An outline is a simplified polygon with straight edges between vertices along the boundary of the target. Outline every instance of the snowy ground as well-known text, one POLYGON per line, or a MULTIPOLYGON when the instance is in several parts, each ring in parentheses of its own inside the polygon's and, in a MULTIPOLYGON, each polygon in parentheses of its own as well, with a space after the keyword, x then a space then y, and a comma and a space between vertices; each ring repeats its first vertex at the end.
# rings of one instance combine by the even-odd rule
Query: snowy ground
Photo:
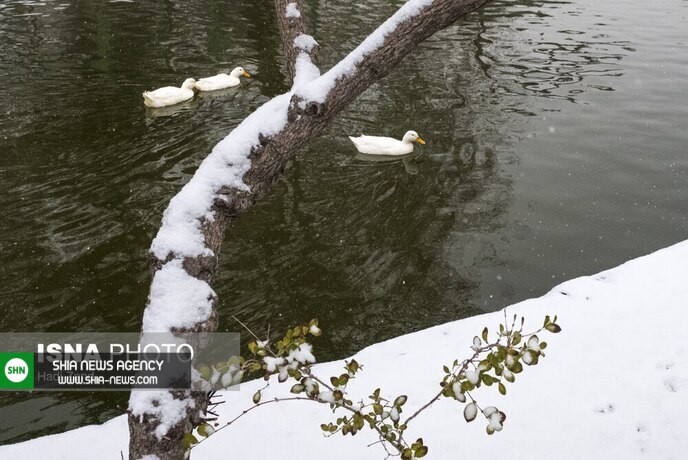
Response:
MULTIPOLYGON (((411 440, 421 435, 430 449, 427 458, 592 459, 688 459, 688 345, 683 334, 688 323, 688 241, 593 276, 580 278, 563 283, 544 296, 511 306, 506 311, 526 315, 526 330, 539 327, 545 314, 558 315, 563 331, 557 335, 546 334, 547 356, 539 365, 519 375, 506 396, 500 396, 492 386, 476 392, 482 405, 495 405, 508 414, 503 431, 487 437, 483 419, 467 425, 462 416, 463 405, 446 399, 438 402, 414 421, 408 433, 411 440)), ((298 401, 270 405, 253 411, 236 424, 214 436, 193 451, 196 459, 242 458, 247 459, 297 458, 312 459, 381 459, 386 456, 379 445, 367 447, 376 437, 365 432, 353 437, 323 438, 319 425, 334 419, 327 407, 298 401)), ((388 395, 408 394, 407 414, 437 391, 443 365, 468 355, 472 338, 486 326, 494 331, 504 314, 498 312, 453 322, 368 347, 354 357, 366 367, 349 385, 350 395, 364 397, 379 385, 388 395)), ((0 458, 83 459, 103 458, 118 459, 127 449, 128 431, 124 415, 102 425, 89 427, 0 448, 0 458)), ((237 392, 227 393, 222 416, 225 421, 251 405, 252 392, 263 382, 248 382, 237 392)), ((317 374, 327 376, 340 369, 343 362, 319 364, 317 374)), ((272 391, 286 395, 289 388, 275 384, 272 391)))

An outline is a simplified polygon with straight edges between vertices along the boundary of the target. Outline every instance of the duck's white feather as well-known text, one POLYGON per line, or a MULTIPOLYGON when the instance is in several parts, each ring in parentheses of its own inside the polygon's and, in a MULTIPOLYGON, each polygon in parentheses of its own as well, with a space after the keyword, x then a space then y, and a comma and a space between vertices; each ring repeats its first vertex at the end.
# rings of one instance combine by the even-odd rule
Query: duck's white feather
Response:
POLYGON ((240 76, 249 77, 251 75, 241 67, 237 67, 228 74, 223 73, 213 76, 199 79, 196 83, 196 88, 201 91, 213 91, 237 86, 241 83, 240 76))
POLYGON ((370 136, 363 135, 358 137, 349 137, 356 147, 359 152, 372 155, 405 155, 413 152, 413 143, 403 141, 388 137, 370 136))
POLYGON ((201 91, 210 91, 223 89, 231 87, 238 86, 241 82, 239 78, 226 74, 222 73, 214 76, 199 79, 196 83, 196 87, 201 91))
POLYGON ((170 86, 157 89, 153 91, 147 91, 142 93, 144 100, 144 104, 149 107, 156 108, 168 106, 177 104, 192 98, 194 95, 193 86, 195 82, 193 79, 187 79, 181 87, 174 87, 170 86))

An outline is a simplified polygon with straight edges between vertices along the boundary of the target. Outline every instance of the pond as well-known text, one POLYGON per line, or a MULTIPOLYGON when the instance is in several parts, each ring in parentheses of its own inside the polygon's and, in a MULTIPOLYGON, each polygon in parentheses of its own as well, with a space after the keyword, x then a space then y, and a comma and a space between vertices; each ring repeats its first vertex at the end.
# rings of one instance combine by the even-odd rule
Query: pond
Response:
MULTIPOLYGON (((222 330, 239 331, 234 315, 260 333, 318 317, 326 333, 315 345, 321 361, 346 356, 372 343, 456 319, 487 312, 545 292, 564 280, 601 271, 686 238, 688 147, 688 1, 666 0, 652 9, 644 1, 597 2, 571 1, 496 1, 428 40, 382 81, 372 86, 294 159, 270 196, 245 215, 226 236, 217 288, 222 330), (410 158, 376 161, 357 155, 347 136, 360 133, 400 136, 410 128, 429 142, 410 158)), ((0 68, 4 87, 0 108, 0 331, 138 331, 148 290, 147 251, 167 204, 217 142, 261 103, 288 89, 273 8, 270 0, 243 1, 6 0, 0 4, 0 68), (164 111, 145 110, 140 92, 228 70, 242 64, 255 77, 238 88, 197 97, 193 101, 164 111)), ((107 420, 126 409, 126 393, 2 393, 0 399, 0 443, 13 442, 107 420)), ((313 34, 321 45, 321 67, 328 69, 397 8, 403 1, 333 2, 305 0, 313 34)))

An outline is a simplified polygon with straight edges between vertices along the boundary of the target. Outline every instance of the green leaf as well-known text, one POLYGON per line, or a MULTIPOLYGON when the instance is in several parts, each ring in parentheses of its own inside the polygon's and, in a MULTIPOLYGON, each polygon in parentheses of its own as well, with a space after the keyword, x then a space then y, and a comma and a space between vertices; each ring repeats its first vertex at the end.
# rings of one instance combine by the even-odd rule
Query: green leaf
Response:
POLYGON ((215 369, 221 374, 222 374, 226 373, 229 368, 228 363, 226 362, 219 362, 214 365, 215 369))
POLYGON ((550 317, 549 315, 545 315, 547 316, 545 317, 543 327, 546 327, 550 322, 550 317))
POLYGON ((470 382, 466 380, 461 382, 461 389, 465 392, 469 392, 475 389, 475 385, 474 385, 470 382))
POLYGON ((260 390, 255 392, 252 398, 252 399, 255 404, 257 404, 260 402, 261 398, 261 392, 260 390))
POLYGON ((428 447, 426 446, 422 446, 416 450, 415 453, 415 457, 417 458, 421 458, 428 454, 428 447))
POLYGON ((297 394, 301 393, 305 389, 305 385, 299 383, 292 386, 290 390, 291 393, 297 394))
POLYGON ((506 387, 501 381, 498 386, 499 391, 502 395, 506 395, 506 387))
POLYGON ((193 434, 189 433, 184 436, 182 443, 184 448, 188 449, 195 444, 198 444, 198 440, 193 434))
POLYGON ((549 332, 555 333, 559 333, 561 331, 561 327, 558 325, 554 323, 551 323, 547 325, 546 328, 549 332))
POLYGON ((485 327, 482 332, 482 337, 485 342, 489 341, 488 340, 488 329, 489 328, 485 327))
POLYGON ((401 407, 402 406, 405 404, 408 398, 406 395, 399 395, 395 400, 393 404, 395 406, 401 407))
POLYGON ((212 372, 209 366, 205 365, 200 365, 202 366, 199 366, 198 370, 201 376, 204 380, 208 380, 210 377, 212 372))
POLYGON ((491 362, 489 360, 485 359, 479 362, 479 369, 483 371, 489 371, 493 366, 491 362))
POLYGON ((212 426, 207 423, 203 423, 197 427, 197 432, 204 438, 209 436, 213 434, 215 430, 212 426))
POLYGON ((515 331, 513 335, 512 344, 514 346, 520 343, 521 341, 521 334, 519 331, 515 331))

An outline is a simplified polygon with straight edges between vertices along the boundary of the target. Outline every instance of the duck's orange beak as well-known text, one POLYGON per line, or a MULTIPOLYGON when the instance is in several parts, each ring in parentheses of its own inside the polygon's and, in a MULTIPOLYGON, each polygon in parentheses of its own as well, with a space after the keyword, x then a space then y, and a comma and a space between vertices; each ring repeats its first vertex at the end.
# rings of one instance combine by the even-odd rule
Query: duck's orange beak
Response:
POLYGON ((244 71, 243 74, 244 77, 246 77, 250 78, 251 76, 248 72, 244 71))
POLYGON ((427 143, 424 140, 419 137, 416 139, 416 143, 417 142, 422 145, 424 145, 427 143))

